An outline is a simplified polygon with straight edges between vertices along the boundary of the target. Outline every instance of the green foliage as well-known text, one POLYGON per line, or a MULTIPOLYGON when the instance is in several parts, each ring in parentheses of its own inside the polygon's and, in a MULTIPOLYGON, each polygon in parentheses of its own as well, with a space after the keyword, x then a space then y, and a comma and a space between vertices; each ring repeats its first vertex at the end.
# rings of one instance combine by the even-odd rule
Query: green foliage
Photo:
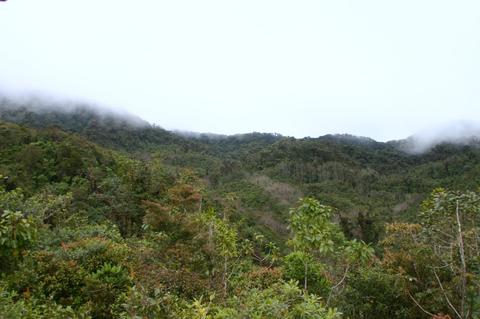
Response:
POLYGON ((26 217, 20 212, 14 212, 7 210, 0 215, 0 270, 4 271, 6 270, 22 257, 24 251, 34 243, 37 231, 36 226, 32 218, 26 217))
POLYGON ((16 319, 20 318, 31 319, 42 319, 46 318, 59 319, 71 318, 72 319, 86 319, 91 318, 89 314, 89 310, 85 308, 74 310, 70 307, 64 307, 55 303, 54 301, 50 300, 45 301, 33 300, 26 300, 22 299, 18 300, 18 296, 14 293, 10 293, 1 288, 0 289, 0 319, 16 319))
POLYGON ((92 313, 95 318, 111 318, 113 315, 111 307, 117 300, 117 298, 131 286, 131 280, 126 270, 119 266, 112 266, 111 264, 105 263, 96 271, 86 276, 85 280, 86 282, 84 289, 86 295, 92 306, 92 313))
POLYGON ((213 209, 210 209, 202 214, 200 217, 201 222, 208 228, 210 237, 209 240, 210 242, 211 240, 219 256, 227 258, 232 258, 238 256, 237 241, 237 231, 224 220, 218 217, 213 209))
POLYGON ((229 280, 232 274, 232 270, 235 266, 232 261, 235 258, 239 257, 239 251, 238 234, 235 228, 226 221, 226 216, 222 219, 217 216, 215 210, 210 209, 200 214, 199 218, 201 223, 205 226, 208 234, 207 241, 208 248, 215 253, 216 260, 219 265, 214 271, 218 271, 222 273, 223 296, 226 296, 228 292, 228 288, 229 280))
POLYGON ((310 198, 305 198, 299 202, 298 206, 290 211, 290 228, 293 234, 293 237, 291 242, 294 248, 307 251, 317 251, 324 256, 335 252, 335 247, 342 244, 344 240, 343 234, 337 226, 331 220, 333 210, 330 206, 321 205, 317 200, 310 198))
POLYGON ((159 289, 154 289, 150 294, 146 289, 141 286, 133 286, 126 292, 119 296, 116 307, 116 317, 124 319, 132 319, 143 318, 147 319, 168 318, 174 318, 174 316, 180 306, 180 299, 169 293, 166 294, 159 289))
POLYGON ((32 113, 27 107, 5 108, 1 101, 0 118, 25 124, 25 126, 0 122, 0 318, 211 318, 340 318, 337 308, 348 318, 426 318, 426 313, 444 314, 463 319, 477 318, 480 312, 480 259, 478 252, 480 201, 478 193, 464 190, 479 187, 476 178, 480 172, 480 151, 472 146, 439 145, 425 154, 409 155, 398 149, 398 143, 382 143, 350 136, 330 136, 300 139, 258 133, 227 137, 216 136, 182 137, 145 123, 134 124, 111 115, 100 116, 85 108, 67 112, 32 113), (417 206, 431 190, 440 186, 455 188, 458 192, 436 189, 417 212, 417 206), (302 195, 307 195, 288 214, 288 208, 302 195))
POLYGON ((480 231, 480 195, 475 192, 455 192, 437 188, 423 204, 420 216, 423 230, 422 239, 433 255, 434 261, 431 265, 436 279, 446 301, 457 315, 463 318, 467 317, 471 314, 480 314, 480 305, 477 297, 480 292, 480 273, 477 266, 480 259, 480 252, 478 248, 480 244, 480 239, 478 235, 480 231))
POLYGON ((312 293, 323 296, 330 290, 331 286, 324 274, 321 266, 312 256, 307 253, 301 252, 293 252, 283 258, 283 269, 284 277, 287 281, 292 280, 298 282, 303 286, 306 277, 308 280, 308 290, 312 293))
POLYGON ((279 283, 267 289, 262 290, 254 289, 245 291, 239 296, 228 301, 226 307, 219 307, 210 318, 220 319, 221 318, 237 319, 246 318, 287 318, 295 319, 299 318, 306 319, 331 319, 340 318, 340 314, 333 309, 328 309, 323 306, 319 298, 314 295, 305 294, 294 282, 285 283, 279 282, 279 283))
MULTIPOLYGON (((301 254, 295 254, 287 257, 287 262, 290 262, 292 267, 297 268, 294 275, 299 276, 299 264, 303 263, 303 271, 304 277, 302 283, 305 290, 309 289, 310 276, 314 278, 318 286, 319 269, 323 268, 325 273, 329 274, 329 280, 332 284, 330 296, 336 288, 340 287, 349 271, 355 266, 364 264, 370 260, 373 255, 373 250, 363 243, 355 240, 347 240, 338 226, 331 221, 333 208, 320 204, 317 200, 310 198, 305 198, 300 201, 297 207, 290 211, 290 227, 294 236, 290 242, 296 252, 301 252, 301 254), (322 267, 315 265, 314 262, 322 263, 322 267), (339 282, 333 285, 334 280, 339 282), (309 267, 313 270, 309 272, 309 267), (339 271, 341 268, 343 272, 339 271)), ((321 284, 324 291, 326 287, 326 284, 321 284)))
POLYGON ((128 247, 121 243, 111 242, 113 241, 100 237, 90 237, 82 240, 67 243, 63 243, 61 249, 56 251, 56 255, 63 259, 77 262, 88 271, 92 271, 101 267, 105 264, 111 263, 118 264, 125 260, 128 253, 128 247))
POLYGON ((54 195, 47 192, 38 193, 27 199, 23 206, 25 211, 32 215, 37 220, 49 225, 59 225, 57 224, 65 225, 71 215, 70 209, 73 198, 71 193, 67 193, 63 195, 54 195))
MULTIPOLYGON (((5 188, 0 185, 0 209, 3 210, 9 210, 13 211, 17 210, 22 210, 25 199, 24 193, 22 189, 20 188, 15 189, 10 191, 6 191, 5 188)), ((0 175, 0 180, 4 177, 0 175)))
POLYGON ((422 205, 422 209, 419 215, 420 224, 412 224, 394 223, 387 227, 387 236, 384 241, 385 251, 384 263, 386 267, 400 273, 407 284, 411 298, 416 300, 417 304, 434 313, 450 313, 460 318, 469 318, 478 314, 480 306, 476 297, 480 292, 480 274, 477 266, 479 258, 479 253, 477 248, 480 243, 478 235, 479 229, 480 196, 475 192, 455 192, 437 188, 422 205))
MULTIPOLYGON (((121 242, 117 242, 101 237, 87 237, 91 234, 82 234, 82 230, 77 230, 77 234, 73 233, 69 234, 71 241, 57 244, 49 238, 45 238, 39 245, 44 245, 48 243, 48 250, 40 250, 30 251, 19 265, 17 271, 6 277, 6 281, 10 289, 22 294, 27 299, 31 297, 37 300, 52 300, 61 305, 77 310, 87 305, 95 318, 110 318, 111 307, 119 294, 127 289, 131 282, 127 271, 120 264, 127 264, 126 259, 128 247, 121 242)), ((108 230, 108 228, 94 227, 84 227, 83 231, 89 231, 93 234, 100 230, 108 230)), ((59 239, 67 240, 69 237, 65 236, 59 239)), ((113 238, 119 239, 118 233, 113 238)))
POLYGON ((362 268, 355 272, 349 275, 347 286, 343 295, 342 311, 347 318, 365 319, 388 318, 415 318, 416 310, 410 299, 404 293, 403 283, 399 275, 390 274, 380 267, 374 267, 372 268, 362 268))

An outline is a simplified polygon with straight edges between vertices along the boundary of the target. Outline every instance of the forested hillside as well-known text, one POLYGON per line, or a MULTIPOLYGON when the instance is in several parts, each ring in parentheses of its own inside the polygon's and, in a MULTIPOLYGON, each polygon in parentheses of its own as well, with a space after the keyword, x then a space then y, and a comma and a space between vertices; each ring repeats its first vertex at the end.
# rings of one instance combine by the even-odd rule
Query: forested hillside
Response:
POLYGON ((85 106, 63 110, 57 107, 35 106, 3 99, 0 103, 0 318, 380 318, 463 318, 478 318, 480 314, 480 219, 480 150, 476 141, 464 144, 439 144, 425 152, 413 154, 405 152, 406 141, 383 143, 361 137, 338 135, 299 139, 273 134, 256 133, 231 136, 204 134, 177 134, 135 119, 85 106))

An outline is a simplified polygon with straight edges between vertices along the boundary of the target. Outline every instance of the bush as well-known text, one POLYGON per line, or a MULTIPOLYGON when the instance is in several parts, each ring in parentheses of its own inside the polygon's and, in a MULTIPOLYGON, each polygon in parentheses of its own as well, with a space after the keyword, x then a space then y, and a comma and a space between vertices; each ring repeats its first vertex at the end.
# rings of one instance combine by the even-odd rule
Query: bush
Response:
POLYGON ((345 314, 352 318, 364 319, 387 318, 417 318, 414 314, 417 310, 413 304, 404 293, 401 280, 398 276, 387 273, 382 268, 367 268, 351 274, 348 278, 346 290, 343 295, 343 305, 342 309, 345 314))
POLYGON ((228 301, 226 307, 219 307, 210 311, 214 319, 271 318, 298 319, 332 319, 339 318, 340 314, 335 310, 325 308, 317 296, 303 292, 294 282, 280 282, 267 289, 258 289, 256 288, 244 291, 242 294, 228 301))
POLYGON ((16 319, 20 318, 25 319, 41 319, 45 318, 54 319, 63 319, 67 318, 72 319, 85 319, 90 318, 88 309, 84 307, 80 309, 74 310, 70 307, 63 307, 50 300, 44 300, 40 301, 35 299, 28 299, 20 298, 14 293, 9 292, 0 286, 0 319, 16 319))
POLYGON ((92 311, 95 318, 113 318, 112 307, 115 303, 118 297, 128 289, 131 285, 131 280, 126 270, 120 266, 115 266, 107 263, 95 272, 88 275, 85 279, 86 284, 84 288, 84 293, 92 306, 92 311))

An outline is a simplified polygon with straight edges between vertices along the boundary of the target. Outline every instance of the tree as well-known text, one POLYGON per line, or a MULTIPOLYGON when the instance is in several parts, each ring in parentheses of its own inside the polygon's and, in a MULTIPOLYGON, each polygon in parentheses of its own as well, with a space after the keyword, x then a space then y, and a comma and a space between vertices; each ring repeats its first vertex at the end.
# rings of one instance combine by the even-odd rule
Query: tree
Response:
POLYGON ((436 261, 432 266, 433 274, 444 297, 445 301, 456 316, 461 319, 472 318, 480 315, 480 268, 480 194, 471 191, 463 192, 448 191, 444 189, 436 189, 422 205, 421 218, 423 229, 422 235, 425 243, 428 243, 436 261))
POLYGON ((0 269, 5 270, 22 257, 22 252, 30 246, 34 242, 37 232, 34 221, 31 217, 25 217, 21 212, 6 210, 0 216, 0 269))
MULTIPOLYGON (((300 251, 310 255, 318 261, 322 263, 326 270, 327 277, 334 284, 331 288, 330 297, 336 289, 341 287, 345 280, 348 273, 355 264, 364 262, 372 256, 373 250, 363 243, 355 240, 347 240, 338 225, 334 224, 331 219, 334 210, 331 206, 322 205, 316 200, 312 198, 305 198, 300 200, 298 206, 290 210, 290 227, 293 236, 289 244, 294 247, 294 251, 300 251), (343 272, 338 272, 339 266, 343 268, 343 272)), ((303 258, 304 262, 304 276, 303 287, 307 291, 309 277, 308 262, 309 258, 303 258)))
POLYGON ((461 319, 477 318, 480 314, 480 228, 480 197, 478 193, 469 191, 465 192, 450 191, 443 189, 435 189, 427 200, 423 202, 419 217, 420 224, 394 223, 386 226, 386 237, 382 243, 385 248, 383 263, 386 268, 395 271, 404 278, 407 288, 407 294, 418 309, 431 315, 435 313, 450 313, 453 317, 461 319))
POLYGON ((210 209, 200 214, 200 221, 207 227, 208 235, 208 244, 215 252, 217 256, 219 256, 222 261, 222 273, 223 293, 226 298, 227 295, 230 268, 234 265, 231 264, 231 260, 239 256, 238 243, 238 234, 235 228, 229 224, 225 218, 219 218, 214 209, 210 209))

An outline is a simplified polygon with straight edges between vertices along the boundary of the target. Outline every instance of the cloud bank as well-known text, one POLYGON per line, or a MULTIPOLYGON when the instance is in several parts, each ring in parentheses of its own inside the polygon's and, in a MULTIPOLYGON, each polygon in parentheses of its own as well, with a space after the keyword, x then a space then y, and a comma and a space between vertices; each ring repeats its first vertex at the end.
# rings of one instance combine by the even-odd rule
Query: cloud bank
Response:
POLYGON ((402 141, 393 142, 398 144, 400 149, 409 153, 416 154, 420 154, 428 151, 437 145, 444 143, 449 143, 459 145, 480 145, 480 122, 463 120, 465 121, 455 121, 432 127, 427 128, 417 133, 402 141))

